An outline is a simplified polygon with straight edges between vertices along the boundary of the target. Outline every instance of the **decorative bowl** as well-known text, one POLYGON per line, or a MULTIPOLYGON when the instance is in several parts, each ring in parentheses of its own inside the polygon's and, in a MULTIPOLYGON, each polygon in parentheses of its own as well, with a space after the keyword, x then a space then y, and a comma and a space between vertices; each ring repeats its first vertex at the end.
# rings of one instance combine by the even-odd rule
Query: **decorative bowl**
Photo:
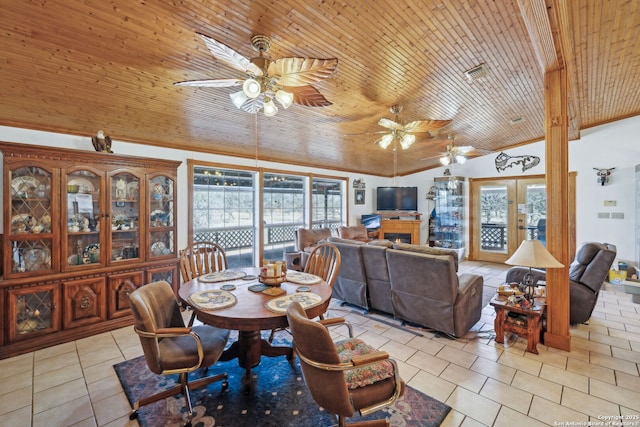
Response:
POLYGON ((79 185, 70 184, 68 185, 67 186, 67 192, 70 193, 78 193, 79 189, 79 185))
POLYGON ((273 286, 278 286, 285 281, 286 281, 286 273, 279 276, 266 276, 260 275, 258 276, 258 280, 266 285, 273 286))

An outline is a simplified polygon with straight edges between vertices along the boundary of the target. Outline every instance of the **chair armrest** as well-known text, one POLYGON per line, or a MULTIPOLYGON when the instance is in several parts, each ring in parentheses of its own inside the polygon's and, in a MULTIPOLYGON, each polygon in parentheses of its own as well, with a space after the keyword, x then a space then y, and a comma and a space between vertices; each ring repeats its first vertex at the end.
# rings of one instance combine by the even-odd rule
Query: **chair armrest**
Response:
POLYGON ((174 328, 161 328, 155 331, 158 336, 164 335, 162 336, 176 336, 189 334, 191 332, 191 328, 187 327, 176 327, 174 328))
MULTIPOLYGON (((507 272, 505 279, 506 283, 521 283, 524 276, 529 272, 529 268, 525 267, 511 267, 507 272)), ((546 281, 546 271, 538 269, 531 269, 532 277, 535 285, 540 281, 546 281)))
POLYGON ((318 320, 318 323, 322 324, 326 328, 343 325, 347 327, 349 335, 349 338, 353 338, 353 330, 352 325, 348 322, 342 317, 337 317, 335 318, 327 318, 318 320))
POLYGON ((351 362, 352 362, 354 366, 360 366, 371 363, 375 362, 389 359, 389 353, 382 351, 376 351, 376 352, 365 354, 359 355, 355 355, 351 358, 351 362))

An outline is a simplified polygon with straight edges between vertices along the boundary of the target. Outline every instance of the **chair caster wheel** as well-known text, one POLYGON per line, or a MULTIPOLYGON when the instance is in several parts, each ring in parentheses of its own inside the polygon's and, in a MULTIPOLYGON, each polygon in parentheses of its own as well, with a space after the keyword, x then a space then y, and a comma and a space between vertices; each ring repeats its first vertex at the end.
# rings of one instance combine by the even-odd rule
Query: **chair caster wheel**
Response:
POLYGON ((222 391, 226 391, 229 387, 229 382, 226 380, 225 379, 222 383, 222 391))
POLYGON ((192 423, 191 421, 187 421, 184 425, 184 427, 192 427, 192 423))
POLYGON ((137 419, 138 417, 138 412, 139 411, 135 410, 129 415, 129 419, 132 420, 137 419))

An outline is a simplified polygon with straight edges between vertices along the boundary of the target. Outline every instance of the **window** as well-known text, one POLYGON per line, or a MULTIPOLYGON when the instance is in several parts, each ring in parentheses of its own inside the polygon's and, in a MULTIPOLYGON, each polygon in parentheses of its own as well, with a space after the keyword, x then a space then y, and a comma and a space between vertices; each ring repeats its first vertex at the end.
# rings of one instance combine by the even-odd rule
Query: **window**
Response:
POLYGON ((308 179, 304 176, 289 175, 265 172, 263 178, 263 186, 264 190, 263 203, 264 235, 264 257, 270 260, 282 260, 284 252, 293 251, 295 244, 295 230, 300 227, 305 226, 305 183, 308 179))
POLYGON ((228 258, 229 266, 235 268, 256 265, 254 249, 257 245, 254 231, 256 227, 255 220, 255 172, 197 166, 193 171, 192 226, 193 241, 209 241, 217 243, 224 247, 228 258))
POLYGON ((189 159, 190 180, 193 185, 189 194, 189 242, 208 241, 218 243, 224 248, 231 268, 259 265, 261 259, 283 260, 285 253, 295 249, 295 232, 299 227, 328 228, 335 230, 345 222, 345 200, 346 178, 317 177, 306 174, 284 173, 280 171, 262 171, 238 168, 234 169, 221 165, 196 163, 189 159), (262 179, 262 186, 257 185, 262 179), (259 193, 261 186, 264 193, 259 193))
POLYGON ((344 188, 347 186, 345 180, 326 178, 312 177, 312 203, 311 207, 312 213, 312 228, 329 228, 334 232, 343 222, 343 218, 344 188))

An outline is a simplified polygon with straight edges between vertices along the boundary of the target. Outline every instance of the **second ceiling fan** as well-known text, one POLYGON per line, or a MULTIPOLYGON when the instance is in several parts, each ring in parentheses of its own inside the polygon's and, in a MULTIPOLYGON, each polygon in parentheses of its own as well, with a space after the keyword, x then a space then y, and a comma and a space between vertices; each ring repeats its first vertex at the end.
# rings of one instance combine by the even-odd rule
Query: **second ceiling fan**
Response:
POLYGON ((388 129, 387 131, 374 132, 374 134, 383 134, 379 139, 374 142, 384 149, 385 149, 394 141, 398 142, 403 149, 409 148, 416 140, 416 133, 426 133, 443 128, 451 123, 451 120, 417 120, 406 123, 406 124, 399 120, 399 114, 403 109, 402 105, 397 104, 390 107, 390 112, 394 115, 394 119, 382 118, 378 121, 378 125, 388 129))

